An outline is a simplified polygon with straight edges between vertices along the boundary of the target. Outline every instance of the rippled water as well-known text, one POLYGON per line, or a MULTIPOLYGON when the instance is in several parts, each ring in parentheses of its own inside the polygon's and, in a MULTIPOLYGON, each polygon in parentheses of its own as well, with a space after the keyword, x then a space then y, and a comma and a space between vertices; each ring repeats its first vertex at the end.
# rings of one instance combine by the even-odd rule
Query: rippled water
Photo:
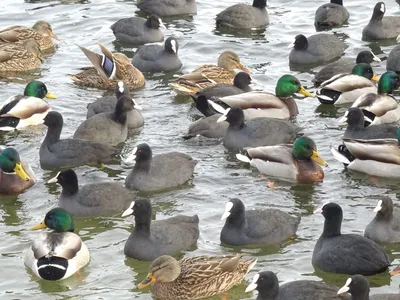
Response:
MULTIPOLYGON (((343 112, 319 107, 316 98, 298 99, 300 114, 296 120, 305 128, 305 132, 315 140, 323 157, 330 165, 325 171, 325 182, 314 185, 293 185, 277 181, 278 190, 268 188, 265 180, 258 172, 245 168, 216 141, 198 140, 185 141, 180 138, 197 115, 188 98, 175 96, 167 84, 172 75, 159 75, 147 79, 146 88, 135 93, 135 98, 144 109, 145 125, 140 135, 132 136, 127 142, 123 152, 127 152, 140 142, 148 142, 156 153, 177 150, 188 153, 200 161, 192 184, 175 191, 154 195, 147 195, 153 203, 155 218, 160 219, 180 213, 199 214, 201 231, 199 242, 193 254, 219 254, 241 251, 258 256, 258 263, 248 278, 259 270, 274 270, 282 282, 300 279, 322 280, 339 285, 345 283, 345 276, 315 273, 311 263, 313 247, 322 230, 323 218, 312 214, 313 209, 325 201, 335 201, 344 208, 343 232, 361 233, 374 215, 372 211, 379 196, 384 194, 398 199, 398 182, 373 180, 364 175, 346 173, 330 154, 329 147, 340 139, 343 132, 328 128, 337 126, 336 117, 343 112), (296 242, 281 248, 257 248, 236 249, 220 246, 219 235, 223 223, 219 220, 226 201, 234 197, 240 197, 249 209, 276 207, 302 217, 296 242)), ((133 218, 122 219, 119 214, 108 218, 76 219, 76 227, 90 249, 92 258, 80 277, 76 276, 61 282, 45 282, 34 277, 24 268, 22 253, 39 233, 26 230, 42 219, 47 211, 56 204, 60 188, 44 183, 56 173, 40 170, 37 152, 46 129, 42 127, 19 132, 0 135, 0 143, 16 147, 28 161, 38 176, 38 183, 25 193, 14 197, 1 196, 0 207, 0 299, 7 299, 151 299, 149 290, 139 291, 134 288, 147 273, 148 263, 125 258, 123 251, 124 243, 132 229, 133 218)), ((76 88, 67 74, 76 73, 79 68, 90 64, 76 44, 98 51, 97 42, 103 43, 106 47, 123 51, 131 58, 134 50, 115 43, 109 26, 120 18, 132 16, 138 13, 133 1, 94 0, 90 1, 1 0, 0 5, 0 28, 16 24, 31 25, 37 20, 46 18, 52 25, 55 33, 62 39, 55 54, 47 58, 39 77, 58 98, 50 104, 64 115, 65 124, 62 136, 69 137, 86 116, 86 105, 102 95, 102 90, 76 88)), ((323 1, 311 0, 289 0, 271 1, 268 7, 271 23, 265 32, 256 32, 249 36, 236 37, 216 31, 214 25, 214 15, 231 4, 228 0, 216 1, 198 0, 198 14, 192 18, 163 20, 167 24, 166 37, 174 33, 180 44, 179 54, 184 64, 182 72, 188 72, 203 63, 214 63, 223 50, 235 50, 245 65, 252 68, 258 89, 273 91, 277 79, 289 71, 287 46, 298 33, 311 34, 315 32, 313 25, 314 12, 323 1)), ((350 13, 349 27, 335 29, 350 47, 346 51, 346 56, 353 57, 362 49, 370 48, 384 60, 394 45, 383 46, 361 42, 361 31, 370 18, 375 1, 352 0, 345 3, 350 13)), ((128 171, 111 164, 103 171, 87 167, 77 168, 80 183, 103 181, 121 181, 128 171)), ((369 278, 373 293, 399 293, 400 276, 392 278, 386 273, 369 278)), ((7 82, 0 82, 1 101, 14 94, 22 92, 26 80, 15 78, 7 82)), ((294 72, 304 85, 312 90, 312 71, 306 70, 302 73, 294 72)), ((231 299, 256 298, 243 292, 245 284, 231 291, 231 299)), ((398 4, 391 0, 387 3, 387 14, 400 15, 398 4)), ((396 264, 400 264, 400 247, 390 246, 386 249, 391 252, 396 264)), ((383 63, 375 68, 378 74, 384 73, 385 68, 383 63)))

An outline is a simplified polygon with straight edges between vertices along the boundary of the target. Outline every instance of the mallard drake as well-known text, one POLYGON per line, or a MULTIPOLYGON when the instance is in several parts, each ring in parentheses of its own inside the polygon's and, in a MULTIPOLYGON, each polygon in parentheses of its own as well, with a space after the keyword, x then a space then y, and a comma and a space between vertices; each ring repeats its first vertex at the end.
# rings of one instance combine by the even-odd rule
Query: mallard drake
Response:
POLYGON ((332 104, 339 105, 347 103, 352 103, 358 99, 362 95, 369 93, 377 93, 377 89, 371 80, 378 81, 378 77, 374 75, 372 68, 369 64, 362 63, 356 65, 352 70, 351 74, 339 74, 334 76, 330 79, 322 83, 315 93, 319 101, 323 104, 332 104))
POLYGON ((23 95, 16 95, 11 97, 4 102, 0 108, 0 130, 9 130, 22 128, 31 125, 43 124, 43 119, 51 109, 50 105, 42 98, 54 99, 57 97, 48 92, 46 85, 40 81, 32 81, 26 85, 23 95))
POLYGON ((131 89, 137 89, 143 87, 145 83, 145 79, 142 73, 132 65, 128 57, 122 53, 112 53, 99 42, 99 46, 103 54, 101 55, 93 52, 83 47, 78 46, 92 63, 94 67, 89 67, 83 68, 81 72, 71 76, 71 77, 75 84, 88 87, 92 87, 102 89, 114 89, 118 80, 122 80, 131 89))
POLYGON ((51 25, 47 21, 41 20, 38 21, 30 28, 23 26, 14 26, 8 27, 0 31, 0 43, 6 43, 15 42, 32 38, 38 42, 41 51, 50 51, 54 50, 54 44, 51 38, 58 40, 60 39, 54 35, 51 25))
POLYGON ((31 228, 33 230, 48 228, 53 230, 41 233, 33 242, 32 246, 26 251, 24 259, 25 265, 32 270, 35 275, 46 280, 60 280, 65 279, 73 275, 88 263, 90 259, 90 254, 88 248, 78 235, 74 233, 75 227, 72 217, 63 208, 54 208, 49 211, 41 223, 31 228))
POLYGON ((13 43, 0 44, 0 72, 23 72, 38 69, 41 67, 42 60, 41 55, 42 53, 37 42, 33 38, 13 43))
POLYGON ((370 93, 361 95, 354 103, 351 107, 357 107, 361 109, 366 117, 366 125, 375 125, 389 123, 397 123, 400 119, 400 107, 396 99, 392 95, 394 90, 398 89, 400 85, 400 77, 395 73, 390 71, 383 74, 380 79, 378 85, 378 94, 370 93))
POLYGON ((232 51, 226 51, 221 53, 218 59, 218 65, 202 65, 190 73, 180 76, 174 81, 169 84, 176 92, 177 94, 186 95, 192 95, 207 87, 213 86, 219 83, 233 84, 233 81, 236 74, 234 69, 237 68, 249 73, 250 71, 243 66, 238 55, 232 51))
POLYGON ((245 149, 244 154, 237 154, 236 157, 241 161, 248 163, 252 166, 256 167, 260 172, 267 175, 274 176, 303 183, 321 182, 324 178, 324 172, 320 166, 325 166, 329 165, 319 156, 315 142, 310 138, 304 136, 299 138, 292 144, 288 144, 272 146, 249 148, 245 149))
POLYGON ((0 193, 5 194, 20 193, 34 185, 36 181, 35 175, 29 165, 25 160, 21 159, 19 154, 17 150, 11 147, 3 148, 5 147, 0 147, 0 193))
POLYGON ((288 119, 297 115, 298 113, 298 108, 296 103, 292 96, 295 93, 299 93, 307 97, 311 97, 314 96, 302 86, 298 79, 291 75, 284 75, 278 79, 275 89, 275 95, 267 92, 259 92, 255 91, 236 95, 228 96, 212 100, 213 102, 209 101, 208 110, 214 113, 224 113, 225 109, 236 106, 245 110, 246 119, 249 119, 257 117, 266 117, 282 119, 288 119), (213 104, 215 103, 222 107, 222 110, 213 104))
POLYGON ((165 300, 195 300, 220 294, 225 292, 241 282, 246 274, 253 268, 258 259, 253 258, 245 261, 241 261, 242 255, 238 254, 237 255, 215 256, 199 256, 184 258, 178 262, 175 258, 165 255, 154 260, 150 266, 148 275, 137 287, 141 289, 153 283, 152 294, 157 298, 165 300))

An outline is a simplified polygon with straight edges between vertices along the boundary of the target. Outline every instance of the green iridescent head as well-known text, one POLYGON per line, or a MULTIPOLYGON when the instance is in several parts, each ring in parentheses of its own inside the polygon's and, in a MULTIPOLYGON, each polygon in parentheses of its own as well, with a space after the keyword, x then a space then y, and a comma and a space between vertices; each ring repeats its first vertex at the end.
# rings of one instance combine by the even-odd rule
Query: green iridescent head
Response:
POLYGON ((394 90, 398 89, 400 85, 400 79, 398 75, 394 72, 390 71, 389 72, 385 72, 381 77, 378 84, 378 94, 392 94, 394 90))
POLYGON ((57 232, 73 232, 74 230, 74 222, 70 214, 65 210, 61 208, 54 208, 49 211, 46 215, 44 221, 30 229, 34 230, 46 228, 52 229, 57 232))
POLYGON ((366 78, 370 80, 378 81, 379 80, 377 76, 375 76, 372 68, 369 64, 365 63, 359 63, 354 66, 351 73, 355 75, 358 75, 366 78))
POLYGON ((278 97, 286 98, 291 96, 295 93, 299 93, 305 95, 303 96, 312 97, 312 94, 307 91, 304 87, 302 87, 298 79, 295 77, 291 75, 283 75, 278 81, 275 90, 275 95, 278 97))
POLYGON ((56 96, 55 96, 48 92, 46 85, 43 82, 39 81, 32 81, 26 85, 24 92, 24 96, 34 97, 42 99, 45 98, 56 99, 56 96))
POLYGON ((303 136, 303 137, 298 138, 295 142, 293 146, 293 156, 298 160, 312 160, 321 165, 322 166, 326 166, 328 165, 320 156, 317 150, 317 148, 315 142, 311 139, 307 137, 303 136))
POLYGON ((21 165, 20 155, 19 154, 16 149, 12 148, 13 147, 9 147, 0 152, 0 169, 5 173, 12 173, 10 174, 16 173, 20 178, 24 180, 29 181, 30 179, 21 165))

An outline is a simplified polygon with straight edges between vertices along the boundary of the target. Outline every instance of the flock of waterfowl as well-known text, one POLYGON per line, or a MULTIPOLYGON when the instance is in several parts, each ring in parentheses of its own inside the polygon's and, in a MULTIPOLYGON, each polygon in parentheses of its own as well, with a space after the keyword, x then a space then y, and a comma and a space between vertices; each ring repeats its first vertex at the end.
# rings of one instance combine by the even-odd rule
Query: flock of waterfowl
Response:
MULTIPOLYGON (((196 244, 200 234, 198 216, 179 215, 168 219, 152 222, 152 207, 149 199, 141 199, 137 191, 162 192, 190 181, 199 162, 185 153, 175 152, 153 155, 151 147, 145 143, 140 144, 121 162, 131 169, 125 180, 125 187, 115 182, 96 183, 79 186, 77 173, 71 168, 86 165, 102 167, 102 163, 119 164, 120 147, 132 131, 143 126, 142 109, 130 95, 130 91, 145 87, 145 73, 178 71, 183 65, 178 55, 179 46, 176 37, 167 37, 164 46, 154 44, 141 46, 131 61, 125 54, 112 52, 99 43, 100 54, 79 46, 92 65, 71 76, 74 83, 81 86, 102 89, 114 89, 116 95, 101 98, 88 105, 87 120, 80 124, 71 138, 61 139, 63 116, 52 109, 44 98, 55 98, 41 81, 30 81, 23 92, 5 101, 0 110, 0 129, 5 130, 18 130, 27 126, 44 124, 48 129, 39 150, 40 165, 43 170, 60 170, 48 183, 58 183, 62 188, 58 205, 45 214, 44 221, 31 229, 50 228, 37 237, 25 254, 25 264, 37 276, 45 280, 60 280, 72 276, 90 262, 90 250, 75 232, 73 217, 88 217, 118 213, 135 216, 135 228, 125 243, 124 252, 126 256, 152 262, 147 277, 138 285, 139 290, 153 283, 152 292, 157 299, 196 299, 222 294, 239 283, 258 261, 254 258, 245 258, 243 254, 186 257, 179 261, 171 256, 196 244)), ((315 142, 309 137, 303 135, 301 127, 292 122, 299 112, 296 102, 292 97, 295 93, 318 98, 321 103, 331 105, 351 104, 340 122, 348 125, 341 140, 331 153, 349 169, 377 176, 400 178, 400 132, 397 123, 400 119, 400 108, 392 93, 400 87, 400 47, 394 48, 387 61, 387 72, 377 78, 369 63, 381 60, 370 51, 361 51, 354 62, 338 60, 348 45, 331 33, 319 33, 308 37, 297 35, 288 58, 291 65, 325 65, 314 78, 317 88, 314 94, 306 90, 296 77, 286 73, 277 82, 274 94, 250 89, 252 78, 236 53, 228 50, 220 53, 216 64, 204 65, 171 81, 169 85, 177 94, 190 96, 204 117, 192 124, 184 138, 189 139, 200 135, 207 138, 220 138, 224 147, 235 152, 237 159, 256 168, 263 174, 285 180, 310 184, 323 181, 326 162, 320 157, 315 142)), ((316 281, 295 281, 279 286, 277 275, 269 271, 257 273, 245 291, 258 290, 258 300, 273 299, 351 299, 368 300, 370 290, 367 276, 389 271, 393 277, 400 273, 400 268, 392 266, 388 255, 379 243, 400 243, 400 213, 390 198, 382 197, 375 208, 376 216, 368 225, 363 236, 356 234, 341 234, 343 215, 342 208, 334 202, 326 203, 314 212, 325 217, 323 231, 314 248, 312 263, 317 270, 350 275, 342 288, 316 281)), ((246 210, 245 203, 235 198, 227 202, 222 217, 225 223, 220 235, 221 243, 234 246, 281 244, 295 236, 300 219, 278 209, 246 210)), ((6 76, 40 68, 44 54, 56 51, 52 39, 57 39, 48 21, 38 21, 31 27, 13 26, 0 30, 0 71, 6 76)), ((160 28, 166 28, 159 17, 196 13, 196 0, 141 0, 136 7, 151 15, 146 19, 136 17, 121 19, 110 27, 119 42, 138 45, 163 41, 164 36, 160 28)), ((34 172, 14 148, 6 147, 0 152, 0 193, 23 193, 36 183, 34 172)), ((253 5, 235 4, 216 15, 216 26, 237 30, 265 27, 269 24, 266 0, 254 0, 253 5)), ((385 17, 386 8, 382 1, 375 5, 371 19, 362 32, 362 40, 396 39, 400 32, 400 17, 385 17)), ((341 0, 334 0, 317 8, 314 26, 325 29, 342 26, 350 17, 341 0)), ((400 299, 400 294, 372 295, 371 299, 400 299)))

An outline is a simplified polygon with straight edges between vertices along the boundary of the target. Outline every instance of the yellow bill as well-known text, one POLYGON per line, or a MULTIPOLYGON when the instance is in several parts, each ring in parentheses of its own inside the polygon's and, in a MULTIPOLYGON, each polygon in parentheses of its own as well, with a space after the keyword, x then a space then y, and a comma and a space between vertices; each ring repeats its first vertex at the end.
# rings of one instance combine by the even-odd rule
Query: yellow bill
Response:
POLYGON ((370 79, 373 81, 378 82, 379 81, 379 77, 374 74, 372 78, 370 79))
POLYGON ((299 93, 307 97, 313 97, 313 95, 303 87, 302 86, 298 92, 299 93))
POLYGON ((14 172, 22 179, 28 181, 30 180, 30 178, 22 167, 21 164, 22 163, 16 163, 16 165, 14 169, 14 172))
POLYGON ((55 35, 54 34, 52 31, 50 34, 50 37, 56 40, 60 41, 60 38, 59 38, 55 35))
POLYGON ((317 163, 322 166, 328 166, 328 165, 320 156, 318 152, 319 151, 313 150, 311 158, 311 160, 315 161, 317 163))
POLYGON ((156 281, 156 277, 154 277, 150 272, 145 279, 138 285, 138 289, 142 289, 148 286, 156 281))
POLYGON ((46 226, 44 221, 41 222, 41 223, 32 227, 31 230, 35 230, 42 229, 46 228, 48 226, 46 226))
POLYGON ((390 272, 390 275, 393 276, 400 274, 400 265, 398 266, 390 272))
POLYGON ((252 73, 250 69, 247 69, 247 68, 242 65, 244 64, 238 63, 240 64, 236 67, 247 73, 252 73))
POLYGON ((55 99, 58 98, 54 95, 48 92, 45 96, 47 98, 51 99, 55 99))

